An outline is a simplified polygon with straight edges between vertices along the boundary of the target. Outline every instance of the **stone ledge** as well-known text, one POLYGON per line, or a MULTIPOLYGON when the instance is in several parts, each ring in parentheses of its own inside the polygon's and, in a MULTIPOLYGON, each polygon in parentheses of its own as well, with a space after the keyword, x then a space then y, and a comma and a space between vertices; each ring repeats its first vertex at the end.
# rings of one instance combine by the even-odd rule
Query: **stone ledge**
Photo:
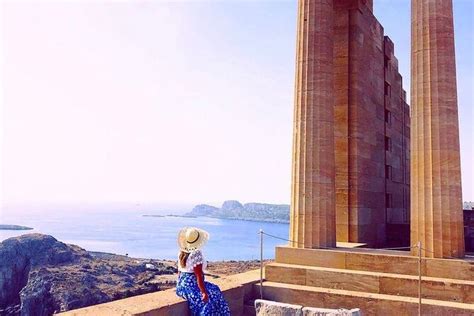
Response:
MULTIPOLYGON (((127 315, 154 316, 169 315, 184 316, 189 314, 187 303, 176 295, 174 288, 168 290, 136 296, 124 299, 74 310, 58 314, 66 316, 83 316, 87 315, 94 316, 127 315)), ((260 280, 260 270, 253 270, 243 273, 229 276, 219 279, 212 280, 212 282, 218 285, 221 289, 228 302, 231 309, 232 315, 242 315, 244 301, 250 299, 253 295, 253 285, 260 280)))
MULTIPOLYGON (((331 289, 308 286, 270 282, 263 282, 263 287, 264 299, 278 301, 306 306, 320 306, 324 308, 337 309, 341 308, 350 309, 355 307, 360 308, 362 315, 386 315, 390 316, 409 315, 416 315, 418 310, 418 299, 416 298, 382 294, 369 293, 336 289, 331 289)), ((450 302, 428 299, 422 299, 422 309, 423 315, 474 315, 474 304, 450 302)), ((258 289, 259 285, 254 285, 258 289)))
MULTIPOLYGON (((346 249, 313 249, 293 248, 285 246, 277 246, 275 252, 275 262, 280 263, 323 267, 330 268, 367 271, 411 275, 418 275, 418 258, 409 254, 409 252, 360 248, 346 249)), ((422 275, 430 277, 456 279, 474 281, 474 258, 467 257, 463 259, 454 259, 422 258, 422 275)))
MULTIPOLYGON (((418 276, 356 270, 340 269, 311 266, 284 264, 280 263, 272 263, 265 266, 265 279, 272 282, 285 283, 337 289, 341 289, 373 293, 395 295, 414 297, 418 297, 418 276)), ((422 277, 422 293, 423 297, 437 300, 442 300, 467 303, 474 303, 474 281, 427 277, 422 277)))

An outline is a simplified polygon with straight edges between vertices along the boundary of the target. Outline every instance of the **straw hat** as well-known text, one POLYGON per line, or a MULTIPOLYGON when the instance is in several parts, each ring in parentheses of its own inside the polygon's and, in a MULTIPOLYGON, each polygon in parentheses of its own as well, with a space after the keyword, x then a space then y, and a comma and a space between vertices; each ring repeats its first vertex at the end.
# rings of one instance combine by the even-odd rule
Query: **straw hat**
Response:
POLYGON ((198 249, 202 248, 207 242, 209 238, 209 233, 201 229, 194 227, 185 227, 180 230, 178 237, 178 244, 181 250, 187 252, 191 252, 198 249))

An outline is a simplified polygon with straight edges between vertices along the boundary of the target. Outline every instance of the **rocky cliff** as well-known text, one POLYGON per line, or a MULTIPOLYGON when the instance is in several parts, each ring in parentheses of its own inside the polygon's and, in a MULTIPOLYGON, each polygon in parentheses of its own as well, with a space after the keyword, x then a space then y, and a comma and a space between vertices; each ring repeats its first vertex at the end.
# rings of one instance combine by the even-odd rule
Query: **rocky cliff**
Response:
POLYGON ((229 200, 224 202, 220 208, 211 205, 201 204, 194 207, 192 211, 186 214, 188 216, 206 216, 219 218, 248 220, 265 221, 287 223, 289 222, 289 205, 283 204, 250 203, 242 204, 238 201, 234 200, 229 200))
POLYGON ((187 215, 192 216, 207 216, 211 215, 219 210, 219 208, 212 206, 204 204, 199 204, 201 205, 197 205, 193 208, 192 212, 187 214, 187 215))
POLYGON ((174 262, 150 261, 145 262, 127 257, 111 255, 107 256, 98 254, 90 253, 79 247, 62 243, 50 236, 38 234, 29 234, 8 239, 0 243, 0 315, 25 315, 40 316, 105 302, 134 295, 150 292, 169 287, 162 283, 154 282, 156 275, 176 273, 174 262))

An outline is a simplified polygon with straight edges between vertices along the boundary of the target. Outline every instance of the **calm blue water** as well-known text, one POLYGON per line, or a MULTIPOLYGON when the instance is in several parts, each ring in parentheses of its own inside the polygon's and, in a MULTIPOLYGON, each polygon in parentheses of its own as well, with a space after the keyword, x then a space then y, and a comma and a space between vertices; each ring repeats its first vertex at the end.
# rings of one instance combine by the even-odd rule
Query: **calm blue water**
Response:
MULTIPOLYGON (((202 228, 208 231, 211 237, 209 242, 204 249, 206 257, 210 260, 241 260, 258 259, 260 255, 259 239, 258 230, 262 229, 267 233, 288 238, 288 224, 284 224, 218 219, 201 217, 197 218, 163 217, 142 217, 144 213, 135 211, 103 212, 98 211, 85 213, 78 212, 56 211, 47 213, 35 212, 28 215, 19 215, 12 213, 3 213, 0 219, 0 223, 21 225, 33 227, 32 231, 0 231, 0 241, 10 237, 33 232, 48 234, 63 242, 78 245, 88 250, 122 254, 127 254, 132 257, 162 259, 175 259, 178 251, 176 240, 178 230, 184 226, 194 226, 202 228)), ((264 242, 264 258, 274 258, 274 247, 283 244, 286 242, 265 237, 264 242)))

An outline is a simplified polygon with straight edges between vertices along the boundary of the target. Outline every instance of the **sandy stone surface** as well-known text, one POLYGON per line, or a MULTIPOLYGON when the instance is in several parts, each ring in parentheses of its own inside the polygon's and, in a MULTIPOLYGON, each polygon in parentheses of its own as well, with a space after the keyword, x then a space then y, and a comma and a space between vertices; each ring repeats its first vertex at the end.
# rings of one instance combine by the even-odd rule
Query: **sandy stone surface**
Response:
POLYGON ((302 310, 303 306, 276 302, 272 301, 257 299, 255 302, 256 316, 267 316, 271 315, 288 316, 303 316, 302 310))

